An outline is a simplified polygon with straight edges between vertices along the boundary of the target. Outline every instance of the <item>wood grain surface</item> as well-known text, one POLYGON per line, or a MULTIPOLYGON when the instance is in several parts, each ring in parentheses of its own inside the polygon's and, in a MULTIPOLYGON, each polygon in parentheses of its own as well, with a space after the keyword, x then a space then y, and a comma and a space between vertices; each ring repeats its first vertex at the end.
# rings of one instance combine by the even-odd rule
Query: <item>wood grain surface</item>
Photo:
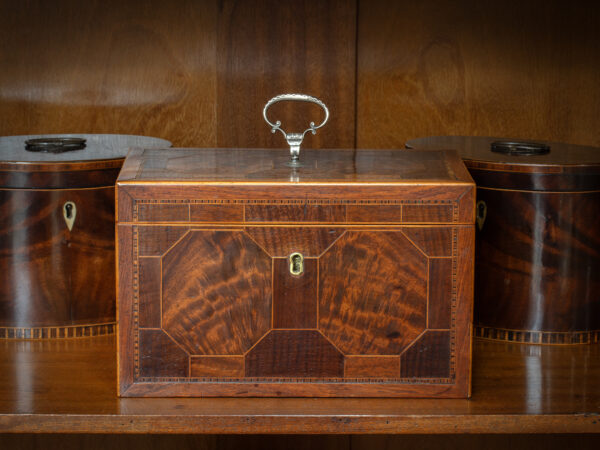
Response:
POLYGON ((319 276, 319 327, 328 338, 347 355, 397 355, 426 328, 427 292, 427 259, 399 232, 371 232, 349 231, 321 258, 319 276))
POLYGON ((190 209, 188 205, 174 204, 170 204, 139 204, 137 212, 137 218, 139 222, 187 222, 190 218, 190 209))
POLYGON ((147 258, 143 257, 139 259, 138 268, 139 274, 138 278, 139 288, 139 326, 142 328, 160 328, 162 323, 161 306, 161 293, 162 295, 161 282, 162 273, 161 264, 161 258, 147 258))
POLYGON ((272 296, 271 273, 271 260, 266 253, 241 231, 192 231, 164 256, 162 264, 162 326, 190 355, 243 355, 270 329, 272 296))
POLYGON ((476 0, 404 2, 379 0, 360 3, 358 8, 357 105, 357 148, 401 148, 406 140, 424 136, 446 135, 505 136, 600 146, 600 129, 596 124, 600 113, 600 86, 597 82, 600 71, 600 53, 597 43, 600 39, 600 9, 588 2, 565 3, 559 0, 522 2, 515 0, 482 3, 476 0))
POLYGON ((102 132, 149 135, 167 137, 177 145, 211 146, 216 144, 216 37, 217 1, 178 0, 168 4, 154 1, 150 3, 109 1, 93 1, 82 3, 75 0, 61 1, 60 9, 41 0, 28 3, 2 2, 0 9, 0 64, 3 68, 0 78, 0 135, 41 133, 102 132))
POLYGON ((107 323, 115 321, 114 260, 114 187, 95 189, 37 190, 12 190, 0 189, 0 282, 0 327, 41 327, 107 323), (72 230, 67 229, 63 216, 63 206, 68 200, 75 203, 77 212, 72 230))
POLYGON ((429 257, 447 257, 452 255, 453 229, 446 227, 404 227, 402 230, 403 234, 420 250, 429 257))
MULTIPOLYGON (((361 2, 358 18, 358 146, 399 147, 408 137, 449 132, 472 134, 500 134, 600 145, 600 136, 593 120, 598 116, 597 9, 587 3, 541 2, 480 4, 462 0, 452 6, 438 1, 416 4, 361 2), (422 38, 425 64, 406 75, 393 70, 421 53, 405 32, 417 39, 430 32, 431 38, 422 38), (450 71, 435 71, 435 67, 451 67, 457 53, 466 66, 457 76, 445 76, 450 71), (468 90, 454 88, 462 72, 468 90), (453 97, 453 90, 464 93, 468 106, 453 97)), ((137 130, 171 139, 178 145, 216 145, 216 70, 215 31, 216 2, 163 3, 152 1, 150 5, 87 2, 61 8, 36 2, 15 6, 14 2, 3 2, 1 12, 0 134, 77 130, 137 130), (119 96, 120 104, 109 105, 104 99, 119 96), (160 103, 144 101, 157 96, 163 99, 160 103), (176 68, 186 65, 182 78, 176 68), (63 86, 66 93, 51 95, 63 86), (181 87, 179 95, 168 96, 181 87)), ((450 421, 424 419, 407 427, 398 416, 391 421, 387 432, 491 430, 511 431, 594 429, 589 417, 564 415, 565 411, 584 411, 594 403, 593 395, 600 390, 588 378, 598 359, 587 350, 556 353, 549 365, 548 350, 526 354, 478 343, 481 359, 487 355, 485 372, 475 359, 476 382, 474 399, 463 412, 474 415, 450 421), (509 398, 533 415, 512 418, 505 416, 497 421, 483 411, 506 411, 509 398), (532 369, 531 360, 541 363, 539 373, 532 369), (477 397, 477 387, 488 387, 488 392, 477 397), (557 416, 540 416, 540 411, 553 411, 557 416)), ((36 379, 43 397, 33 397, 25 390, 3 382, 2 404, 18 405, 20 411, 83 412, 81 398, 87 398, 85 417, 0 416, 2 423, 28 431, 141 429, 157 432, 150 419, 138 415, 130 425, 110 415, 119 411, 110 372, 115 366, 109 348, 98 353, 70 349, 72 356, 38 352, 34 355, 10 351, 10 362, 27 355, 37 369, 46 363, 58 376, 36 379), (97 375, 96 380, 74 378, 81 375, 97 375)), ((15 447, 105 448, 111 446, 157 448, 208 446, 259 448, 278 445, 282 448, 318 448, 347 444, 347 438, 233 437, 99 436, 0 436, 0 446, 15 447)), ((415 446, 422 449, 435 448, 597 448, 598 440, 588 436, 493 437, 475 436, 352 438, 352 448, 389 448, 415 446)), ((180 415, 170 422, 175 429, 197 432, 200 419, 185 422, 180 415)), ((258 46, 246 34, 247 46, 236 48, 256 56, 258 46)), ((346 422, 330 428, 339 430, 357 428, 351 417, 345 416, 346 422)), ((16 370, 8 369, 0 377, 14 377, 16 370)), ((444 410, 453 408, 454 401, 444 401, 444 410)), ((268 426, 268 432, 292 429, 268 426)), ((239 63, 243 58, 231 57, 230 62, 239 63)), ((282 136, 270 137, 278 145, 282 136)), ((308 429, 297 424, 296 431, 308 429)))
POLYGON ((397 223, 402 222, 402 205, 362 205, 358 206, 352 205, 347 207, 347 220, 351 222, 356 222, 375 223, 379 222, 392 223, 397 223))
POLYGON ((270 205, 248 205, 245 209, 245 220, 249 222, 344 222, 346 219, 346 205, 305 205, 286 205, 282 206, 270 205))
MULTIPOLYGON (((178 146, 285 147, 282 135, 271 135, 261 116, 262 107, 270 97, 285 92, 304 91, 322 98, 331 108, 331 122, 313 136, 307 136, 305 147, 400 148, 408 138, 443 134, 502 135, 600 146, 600 136, 594 118, 599 116, 598 9, 585 2, 566 4, 560 0, 480 4, 473 0, 445 3, 438 0, 407 4, 384 0, 365 2, 324 1, 278 2, 267 0, 254 2, 177 0, 169 5, 153 0, 142 7, 137 2, 79 2, 68 0, 55 9, 38 0, 24 5, 5 1, 0 7, 0 61, 4 69, 0 77, 0 134, 87 132, 127 132, 165 137, 178 146)), ((292 130, 305 128, 305 123, 294 123, 292 114, 321 116, 319 108, 283 107, 272 110, 292 130)))
POLYGON ((344 356, 320 333, 316 330, 273 330, 263 339, 245 356, 245 377, 264 377, 309 378, 340 378, 344 376, 344 356))
POLYGON ((544 142, 550 149, 548 154, 527 156, 507 155, 491 151, 491 143, 507 139, 488 137, 457 136, 437 136, 407 141, 407 147, 428 150, 456 147, 478 186, 477 195, 479 208, 485 208, 486 213, 477 233, 476 268, 475 335, 492 339, 551 344, 597 343, 600 332, 600 299, 596 293, 600 286, 592 274, 599 271, 600 187, 600 148, 552 142, 544 142))
POLYGON ((450 331, 437 331, 427 330, 422 337, 401 356, 400 367, 400 372, 403 377, 415 378, 426 377, 424 378, 434 377, 445 378, 451 376, 450 357, 450 331))
MULTIPOLYGON (((131 396, 417 396, 468 397, 470 378, 474 185, 455 152, 432 152, 348 150, 306 151, 297 179, 290 177, 286 156, 275 150, 261 149, 172 149, 169 153, 141 150, 131 153, 118 183, 119 227, 133 228, 133 247, 118 262, 133 269, 121 285, 120 318, 134 333, 120 333, 121 372, 120 395, 131 396), (138 377, 140 361, 146 357, 137 342, 138 319, 147 311, 161 310, 161 329, 197 362, 193 372, 207 376, 182 376, 176 373, 154 377, 138 377), (145 257, 161 259, 160 286, 144 281, 145 257), (430 309, 433 326, 443 326, 448 339, 430 339, 427 322, 430 309), (346 358, 388 357, 366 375, 367 361, 351 360, 345 373, 346 358), (305 260, 302 273, 291 273, 289 257, 299 252, 305 260), (187 208, 209 206, 210 213, 198 222, 187 215, 187 208), (450 258, 451 263, 435 265, 430 274, 430 258, 450 258), (239 362, 225 363, 222 357, 244 357, 243 376, 239 362), (401 357, 417 367, 401 372, 401 357), (141 302, 150 298, 156 303, 150 309, 141 302), (163 223, 176 215, 178 222, 168 226, 163 223), (443 360, 438 367, 433 362, 437 355, 443 360), (440 286, 430 275, 441 277, 440 286), (370 214, 360 215, 363 205, 370 214), (213 216, 217 223, 203 222, 213 216), (355 208, 349 219, 348 208, 355 208)), ((159 365, 160 353, 151 360, 159 365)))
POLYGON ((165 253, 176 243, 185 236, 189 229, 188 227, 178 226, 162 226, 144 227, 142 226, 137 229, 140 244, 139 247, 139 256, 161 256, 165 253))
POLYGON ((221 205, 193 204, 189 206, 190 211, 189 213, 191 222, 242 222, 244 219, 244 206, 239 204, 221 205))
POLYGON ((189 375, 189 358, 187 353, 171 338, 162 330, 158 329, 139 329, 139 338, 140 351, 139 374, 140 377, 183 377, 189 375))
POLYGON ((575 145, 560 142, 540 141, 533 142, 549 147, 548 153, 534 155, 508 154, 491 151, 492 143, 514 140, 506 137, 464 136, 431 136, 406 141, 407 149, 434 150, 449 148, 457 150, 474 180, 479 187, 516 190, 573 192, 574 191, 600 191, 600 147, 575 145))
POLYGON ((427 324, 428 329, 449 329, 451 326, 451 306, 446 299, 452 296, 452 259, 448 258, 430 258, 429 263, 428 305, 427 324))
POLYGON ((400 376, 400 356, 346 356, 344 363, 344 376, 350 378, 390 378, 394 379, 400 376))
MULTIPOLYGON (((302 0, 284 3, 274 0, 262 0, 250 2, 227 0, 219 3, 217 41, 217 143, 219 147, 263 147, 288 148, 280 133, 272 134, 261 113, 266 102, 274 96, 285 93, 305 93, 320 98, 333 112, 327 125, 316 133, 316 137, 308 133, 302 146, 308 148, 350 148, 354 147, 356 56, 356 2, 340 0, 302 0)), ((323 113, 317 105, 306 106, 296 102, 278 103, 268 110, 272 121, 281 120, 283 129, 288 132, 303 132, 311 122, 320 123, 323 113)))
MULTIPOLYGON (((115 337, 100 337, 91 339, 35 342, 3 341, 0 346, 0 432, 41 433, 237 433, 295 433, 442 434, 485 433, 599 433, 597 404, 600 400, 600 346, 542 346, 504 343, 475 339, 473 353, 473 395, 471 399, 258 399, 254 398, 172 399, 118 399, 116 383, 115 337)), ((445 435, 443 439, 456 439, 445 435)))
POLYGON ((470 375, 470 325, 472 294, 472 226, 370 226, 345 224, 307 227, 304 222, 291 225, 225 229, 222 224, 191 230, 164 253, 153 256, 139 256, 139 247, 145 245, 143 239, 163 241, 173 227, 186 230, 187 226, 119 225, 119 230, 136 230, 123 239, 132 239, 133 248, 120 253, 119 264, 132 269, 120 281, 120 312, 121 328, 133 327, 133 336, 126 331, 122 335, 120 359, 129 360, 122 364, 121 393, 128 396, 297 395, 467 395, 470 375), (294 230, 310 231, 313 236, 332 231, 338 236, 316 256, 306 257, 301 275, 291 275, 288 257, 269 255, 248 232, 257 230, 265 237, 281 231, 279 240, 295 252, 294 230), (424 235, 447 230, 452 238, 448 257, 429 256, 406 237, 405 230, 424 235), (191 357, 190 375, 182 374, 186 366, 171 365, 175 372, 157 368, 157 375, 139 376, 141 372, 153 373, 149 366, 143 367, 140 363, 161 365, 160 360, 171 361, 163 352, 178 346, 175 356, 185 354, 191 357), (137 331, 162 331, 160 336, 169 346, 138 345, 135 336, 137 331), (440 326, 452 331, 452 341, 429 339, 429 331, 439 332, 440 326), (341 369, 333 369, 325 362, 331 358, 340 362, 341 369), (400 372, 402 358, 416 367, 400 372), (378 384, 382 378, 394 376, 394 385, 378 384), (367 373, 367 357, 374 357, 371 373, 367 373), (418 386, 411 386, 415 377, 424 379, 418 386), (152 235, 139 233, 146 228, 156 230, 152 235), (438 350, 443 363, 433 364, 438 350), (315 382, 326 376, 328 384, 315 382), (157 327, 153 330, 145 327, 144 322, 157 327))
MULTIPOLYGON (((410 381, 420 377, 432 386, 417 386, 418 395, 449 392, 456 376, 461 396, 468 390, 470 297, 469 287, 472 282, 472 244, 468 238, 469 227, 456 228, 450 258, 429 258, 402 233, 407 227, 353 229, 345 232, 318 257, 304 258, 302 274, 291 275, 289 258, 269 257, 243 230, 192 230, 160 257, 133 256, 133 288, 127 287, 120 306, 122 326, 133 323, 134 334, 123 341, 121 358, 133 359, 132 374, 122 377, 136 382, 120 386, 127 395, 340 395, 399 394, 395 389, 379 391, 378 382, 385 378, 407 382, 400 393, 411 394, 410 381), (335 383, 326 388, 310 384, 320 379, 335 383), (139 345, 134 342, 137 328, 139 332, 139 345), (402 360, 408 367, 402 370, 402 360)), ((137 228, 156 228, 166 235, 171 227, 146 225, 137 228)), ((306 228, 301 221, 296 229, 327 230, 331 227, 306 228)), ((412 231, 424 228, 423 235, 441 228, 411 227, 412 231)), ((133 255, 143 243, 134 241, 133 255)), ((123 255, 122 264, 128 265, 128 252, 123 255)), ((265 227, 260 229, 270 232, 279 228, 265 227)))
POLYGON ((191 367, 190 370, 190 377, 207 378, 215 378, 219 377, 230 378, 228 377, 239 378, 244 376, 245 361, 243 356, 228 356, 224 357, 218 356, 194 356, 190 358, 191 367))
POLYGON ((299 275, 290 274, 290 263, 289 258, 273 258, 273 328, 317 328, 317 304, 318 260, 310 258, 303 259, 303 273, 299 275))
POLYGON ((287 257, 294 252, 299 252, 305 257, 318 257, 338 239, 346 231, 342 228, 307 228, 299 226, 290 227, 284 227, 273 228, 265 227, 246 227, 246 231, 251 238, 272 257, 278 257, 282 258, 287 257))
POLYGON ((427 152, 406 150, 372 150, 368 149, 352 150, 346 148, 326 150, 307 149, 301 152, 300 167, 289 167, 289 152, 279 149, 237 147, 225 150, 213 148, 176 148, 166 151, 152 148, 136 150, 128 157, 118 182, 164 181, 186 183, 278 183, 292 186, 308 183, 336 184, 371 183, 409 184, 413 185, 437 183, 451 185, 459 185, 472 181, 456 150, 444 150, 427 152))
POLYGON ((600 330, 600 280, 595 274, 600 272, 600 192, 553 193, 505 191, 478 189, 478 199, 487 203, 487 216, 482 229, 478 234, 476 292, 479 299, 476 303, 474 323, 479 326, 499 328, 516 331, 572 332, 600 330))

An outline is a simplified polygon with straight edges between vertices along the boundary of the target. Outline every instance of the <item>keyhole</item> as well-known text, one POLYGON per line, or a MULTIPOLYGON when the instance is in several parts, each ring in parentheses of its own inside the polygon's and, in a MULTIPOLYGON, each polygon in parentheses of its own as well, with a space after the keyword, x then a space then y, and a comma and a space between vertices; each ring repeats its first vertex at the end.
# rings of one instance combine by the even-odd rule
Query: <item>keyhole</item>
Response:
POLYGON ((69 231, 71 231, 73 227, 77 213, 77 209, 75 203, 71 201, 67 201, 63 206, 63 217, 69 231))
POLYGON ((477 202, 476 207, 476 221, 478 229, 481 231, 485 222, 487 214, 487 207, 486 203, 482 200, 481 200, 477 202))
POLYGON ((303 273, 303 255, 299 253, 294 253, 289 256, 290 266, 290 273, 293 275, 299 275, 303 273))

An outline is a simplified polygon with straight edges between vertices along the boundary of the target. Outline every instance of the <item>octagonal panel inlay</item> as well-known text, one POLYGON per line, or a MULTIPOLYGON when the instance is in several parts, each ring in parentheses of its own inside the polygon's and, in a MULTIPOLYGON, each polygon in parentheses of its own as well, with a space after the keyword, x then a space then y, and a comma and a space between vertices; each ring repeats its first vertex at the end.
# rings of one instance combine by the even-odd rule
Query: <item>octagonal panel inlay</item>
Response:
POLYGON ((192 355, 242 355, 270 329, 272 296, 271 287, 271 260, 260 247, 241 231, 207 231, 195 230, 188 234, 163 257, 162 266, 162 328, 192 355))
POLYGON ((344 354, 359 355, 397 355, 426 329, 428 260, 401 232, 371 231, 348 231, 319 260, 319 328, 344 354))

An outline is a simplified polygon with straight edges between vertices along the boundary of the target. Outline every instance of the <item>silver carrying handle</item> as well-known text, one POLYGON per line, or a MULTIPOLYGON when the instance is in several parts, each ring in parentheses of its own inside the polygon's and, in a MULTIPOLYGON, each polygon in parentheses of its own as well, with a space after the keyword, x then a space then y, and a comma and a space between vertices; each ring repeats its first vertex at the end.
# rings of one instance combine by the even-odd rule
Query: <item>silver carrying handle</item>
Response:
POLYGON ((320 100, 311 96, 303 94, 285 94, 274 97, 268 101, 263 110, 263 116, 265 120, 271 127, 271 132, 274 133, 278 130, 282 133, 290 148, 291 159, 289 164, 292 166, 299 166, 299 160, 300 146, 306 133, 310 131, 314 135, 318 129, 325 125, 329 118, 329 111, 325 104, 320 100), (281 121, 277 120, 274 124, 267 118, 267 111, 270 106, 280 101, 302 101, 315 103, 323 109, 325 113, 325 117, 321 124, 315 126, 314 122, 310 122, 309 128, 300 133, 287 133, 281 129, 281 121))

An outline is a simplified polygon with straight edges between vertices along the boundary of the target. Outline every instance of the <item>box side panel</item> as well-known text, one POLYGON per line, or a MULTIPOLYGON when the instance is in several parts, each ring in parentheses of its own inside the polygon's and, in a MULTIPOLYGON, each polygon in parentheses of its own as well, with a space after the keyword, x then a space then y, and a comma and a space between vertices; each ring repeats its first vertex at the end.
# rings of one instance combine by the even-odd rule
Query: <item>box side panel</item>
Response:
POLYGON ((133 337, 134 332, 133 321, 135 313, 133 309, 133 289, 134 285, 133 270, 133 231, 131 226, 117 225, 117 330, 118 341, 117 345, 118 381, 118 394, 123 396, 134 382, 133 337))
POLYGON ((456 320, 453 325, 456 329, 455 350, 457 357, 456 361, 457 389, 466 397, 471 395, 472 363, 471 359, 472 347, 472 332, 474 285, 474 258, 475 232, 474 227, 460 227, 458 231, 458 254, 456 272, 457 270, 457 291, 456 320))

